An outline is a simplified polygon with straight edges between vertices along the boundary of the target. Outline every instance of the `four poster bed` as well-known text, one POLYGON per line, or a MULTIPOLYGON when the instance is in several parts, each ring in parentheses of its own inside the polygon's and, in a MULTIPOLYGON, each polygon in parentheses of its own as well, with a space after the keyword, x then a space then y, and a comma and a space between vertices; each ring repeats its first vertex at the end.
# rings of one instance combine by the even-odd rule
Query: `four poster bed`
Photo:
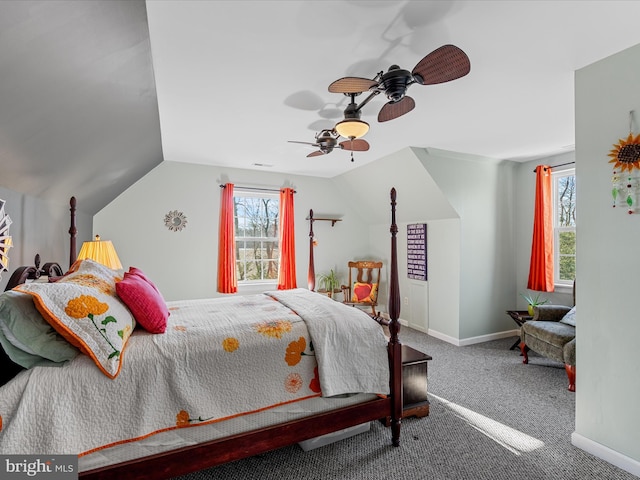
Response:
MULTIPOLYGON (((29 314, 34 322, 45 318, 56 330, 47 332, 68 350, 79 349, 54 367, 49 357, 36 357, 33 368, 23 369, 0 388, 0 454, 79 454, 79 477, 89 479, 168 478, 230 462, 379 419, 391 418, 391 443, 398 447, 402 412, 402 373, 399 325, 400 295, 398 285, 395 208, 397 192, 391 190, 391 250, 388 322, 304 288, 253 295, 173 302, 149 302, 162 296, 138 268, 118 273, 86 260, 76 262, 75 198, 71 199, 70 271, 54 283, 34 282, 22 284, 0 296, 0 338, 3 347, 11 347, 11 329, 22 320, 5 321, 8 301, 34 303, 38 312, 29 314), (126 291, 121 287, 136 277, 150 295, 141 299, 145 308, 166 310, 164 332, 154 334, 137 307, 121 298, 136 318, 122 328, 118 326, 129 309, 114 305, 126 291), (91 334, 99 333, 105 341, 110 328, 119 328, 117 337, 109 337, 110 355, 103 357, 78 328, 86 327, 91 334), (57 298, 52 298, 55 288, 66 307, 58 311, 57 298), (380 322, 388 323, 390 338, 383 336, 380 322), (108 316, 101 316, 108 304, 108 316)), ((310 230, 309 278, 315 278, 312 237, 310 230)), ((4 354, 2 370, 16 367, 4 354)))

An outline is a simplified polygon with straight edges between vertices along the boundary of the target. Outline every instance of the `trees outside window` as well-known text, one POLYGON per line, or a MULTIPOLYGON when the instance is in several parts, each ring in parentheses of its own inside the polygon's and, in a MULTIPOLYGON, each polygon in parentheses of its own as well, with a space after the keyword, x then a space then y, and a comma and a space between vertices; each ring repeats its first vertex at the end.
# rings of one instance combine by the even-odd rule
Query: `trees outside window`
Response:
POLYGON ((575 279, 576 259, 576 186, 575 169, 569 169, 553 173, 554 209, 554 231, 555 283, 559 285, 571 285, 575 279))
POLYGON ((244 192, 239 190, 234 193, 234 224, 235 232, 237 277, 239 282, 264 281, 277 281, 278 276, 279 240, 278 226, 279 222, 279 196, 275 194, 244 192))

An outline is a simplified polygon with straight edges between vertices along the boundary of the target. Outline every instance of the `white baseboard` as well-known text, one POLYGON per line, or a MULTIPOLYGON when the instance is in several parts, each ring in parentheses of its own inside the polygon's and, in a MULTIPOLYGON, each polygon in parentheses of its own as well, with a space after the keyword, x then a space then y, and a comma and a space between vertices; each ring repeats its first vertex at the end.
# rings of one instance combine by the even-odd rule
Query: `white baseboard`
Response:
POLYGON ((518 329, 500 332, 474 337, 459 339, 441 333, 431 329, 429 329, 427 334, 434 337, 457 346, 464 346, 481 343, 494 340, 516 336, 520 333, 518 329))
POLYGON ((640 477, 640 462, 611 449, 605 446, 591 440, 575 432, 573 432, 571 436, 571 443, 575 446, 603 460, 628 472, 636 476, 640 477))

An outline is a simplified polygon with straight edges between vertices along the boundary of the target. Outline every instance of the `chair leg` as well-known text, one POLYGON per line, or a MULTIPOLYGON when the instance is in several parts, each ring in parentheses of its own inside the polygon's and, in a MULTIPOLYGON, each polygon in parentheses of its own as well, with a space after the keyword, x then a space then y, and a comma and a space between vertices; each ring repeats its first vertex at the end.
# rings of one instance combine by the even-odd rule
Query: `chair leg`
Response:
POLYGON ((523 364, 528 364, 528 353, 529 347, 526 346, 525 342, 521 341, 520 343, 520 347, 521 353, 523 357, 523 364))
POLYGON ((575 392, 575 386, 576 370, 576 366, 565 364, 565 368, 568 378, 569 383, 568 390, 572 392, 575 392))

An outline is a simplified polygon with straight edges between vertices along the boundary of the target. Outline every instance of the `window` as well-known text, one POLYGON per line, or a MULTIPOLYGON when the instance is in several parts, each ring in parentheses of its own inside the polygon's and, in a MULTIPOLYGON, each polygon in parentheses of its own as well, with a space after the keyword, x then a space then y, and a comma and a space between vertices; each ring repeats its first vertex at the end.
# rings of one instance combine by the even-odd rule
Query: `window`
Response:
POLYGON ((279 250, 278 246, 279 236, 278 228, 279 220, 279 194, 254 193, 237 189, 234 193, 234 221, 236 250, 235 254, 236 258, 237 277, 239 282, 266 281, 278 281, 278 266, 279 250))
POLYGON ((576 188, 575 169, 569 169, 561 171, 554 172, 552 177, 554 198, 553 202, 554 208, 554 268, 556 285, 571 285, 575 279, 576 259, 576 231, 575 227, 576 211, 576 188))

